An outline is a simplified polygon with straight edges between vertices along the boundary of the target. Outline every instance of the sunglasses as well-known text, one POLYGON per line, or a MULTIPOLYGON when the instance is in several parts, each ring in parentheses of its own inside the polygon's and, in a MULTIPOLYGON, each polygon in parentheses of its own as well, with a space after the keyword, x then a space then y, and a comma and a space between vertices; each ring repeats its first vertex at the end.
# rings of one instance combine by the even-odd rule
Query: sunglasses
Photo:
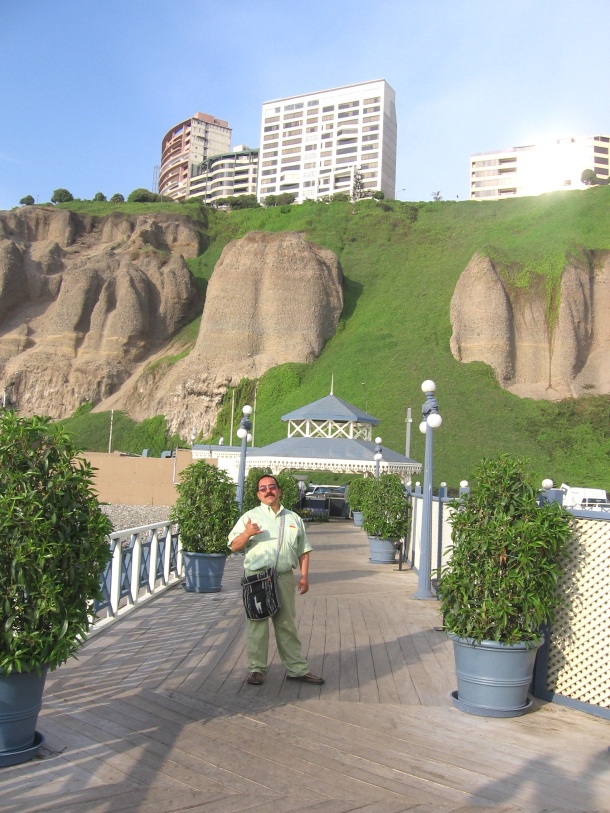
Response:
POLYGON ((259 487, 259 492, 263 493, 270 492, 274 492, 278 490, 278 487, 275 485, 264 485, 259 487))

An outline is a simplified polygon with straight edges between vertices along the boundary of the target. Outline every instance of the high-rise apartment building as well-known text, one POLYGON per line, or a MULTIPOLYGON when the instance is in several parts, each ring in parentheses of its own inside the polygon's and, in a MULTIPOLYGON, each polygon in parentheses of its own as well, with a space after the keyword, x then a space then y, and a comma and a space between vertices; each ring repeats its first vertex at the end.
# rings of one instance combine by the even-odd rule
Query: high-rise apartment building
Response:
POLYGON ((210 156, 200 164, 192 167, 189 188, 189 194, 191 198, 199 198, 207 205, 214 203, 217 199, 229 196, 235 196, 256 194, 258 161, 259 149, 251 149, 244 145, 237 145, 233 151, 210 156))
POLYGON ((170 197, 177 201, 185 201, 190 195, 190 181, 193 168, 201 165, 206 157, 230 151, 231 141, 231 129, 227 122, 198 111, 193 117, 174 126, 163 138, 161 162, 159 177, 159 193, 170 197))
POLYGON ((260 201, 269 195, 290 192, 296 194, 296 202, 324 197, 339 192, 351 194, 357 173, 362 188, 373 191, 380 190, 391 200, 395 195, 397 129, 394 91, 384 79, 357 84, 265 102, 262 109, 258 187, 258 196, 260 201))
POLYGON ((493 200, 510 197, 530 196, 558 190, 583 189, 587 187, 580 181, 584 170, 591 168, 600 179, 609 180, 609 158, 610 136, 599 135, 564 138, 498 151, 472 154, 470 160, 470 199, 493 200))

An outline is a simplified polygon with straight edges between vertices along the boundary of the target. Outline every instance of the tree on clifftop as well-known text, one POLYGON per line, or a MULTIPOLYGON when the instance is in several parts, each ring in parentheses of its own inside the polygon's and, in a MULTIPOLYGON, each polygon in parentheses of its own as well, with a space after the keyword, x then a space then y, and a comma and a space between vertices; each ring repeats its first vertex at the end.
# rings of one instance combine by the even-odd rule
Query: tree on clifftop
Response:
POLYGON ((101 192, 97 192, 94 196, 92 200, 102 202, 107 200, 106 196, 101 192))
POLYGON ((51 203, 62 203, 69 202, 74 200, 73 196, 67 189, 61 188, 55 190, 51 199, 51 203))
POLYGON ((24 197, 18 202, 22 205, 32 205, 36 202, 32 195, 28 195, 24 197))
POLYGON ((125 199, 123 195, 120 193, 116 193, 111 197, 110 202, 114 204, 119 203, 124 203, 125 199))
POLYGON ((601 184, 602 182, 597 176, 594 170, 590 169, 585 169, 582 173, 581 178, 581 182, 586 185, 589 186, 601 184))
POLYGON ((128 197, 128 202, 158 202, 161 197, 157 194, 144 188, 137 188, 130 193, 128 197))

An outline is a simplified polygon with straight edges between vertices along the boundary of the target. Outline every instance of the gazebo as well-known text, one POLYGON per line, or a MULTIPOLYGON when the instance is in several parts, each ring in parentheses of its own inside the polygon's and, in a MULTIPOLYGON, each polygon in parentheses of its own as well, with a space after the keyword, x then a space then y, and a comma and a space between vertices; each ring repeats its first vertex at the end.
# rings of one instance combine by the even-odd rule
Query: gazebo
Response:
MULTIPOLYGON (((377 448, 372 436, 372 428, 379 425, 378 419, 341 399, 331 394, 285 415, 281 419, 288 424, 287 437, 263 447, 247 449, 246 468, 269 468, 275 475, 283 470, 327 471, 375 476, 378 463, 380 473, 396 473, 406 482, 410 482, 413 475, 421 471, 422 464, 381 445, 381 461, 374 460, 377 448)), ((219 456, 219 464, 231 473, 230 458, 235 467, 235 480, 239 459, 240 447, 195 445, 193 449, 193 457, 198 458, 219 456)))

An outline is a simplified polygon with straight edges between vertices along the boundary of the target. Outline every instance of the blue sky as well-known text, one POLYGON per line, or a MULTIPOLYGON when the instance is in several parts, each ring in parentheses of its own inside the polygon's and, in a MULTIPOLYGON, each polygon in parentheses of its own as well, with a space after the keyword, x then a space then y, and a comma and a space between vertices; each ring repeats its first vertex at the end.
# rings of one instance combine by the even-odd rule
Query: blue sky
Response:
POLYGON ((261 103, 275 98, 384 77, 396 91, 398 127, 397 197, 404 200, 429 200, 438 189, 445 199, 468 198, 469 154, 531 143, 540 137, 610 133, 610 109, 608 103, 610 1, 604 0, 306 0, 54 0, 0 0, 0 209, 12 208, 27 193, 44 203, 58 186, 68 188, 75 197, 90 198, 98 191, 110 195, 152 185, 154 165, 159 163, 161 138, 173 125, 200 110, 230 122, 234 142, 258 147, 261 103))

